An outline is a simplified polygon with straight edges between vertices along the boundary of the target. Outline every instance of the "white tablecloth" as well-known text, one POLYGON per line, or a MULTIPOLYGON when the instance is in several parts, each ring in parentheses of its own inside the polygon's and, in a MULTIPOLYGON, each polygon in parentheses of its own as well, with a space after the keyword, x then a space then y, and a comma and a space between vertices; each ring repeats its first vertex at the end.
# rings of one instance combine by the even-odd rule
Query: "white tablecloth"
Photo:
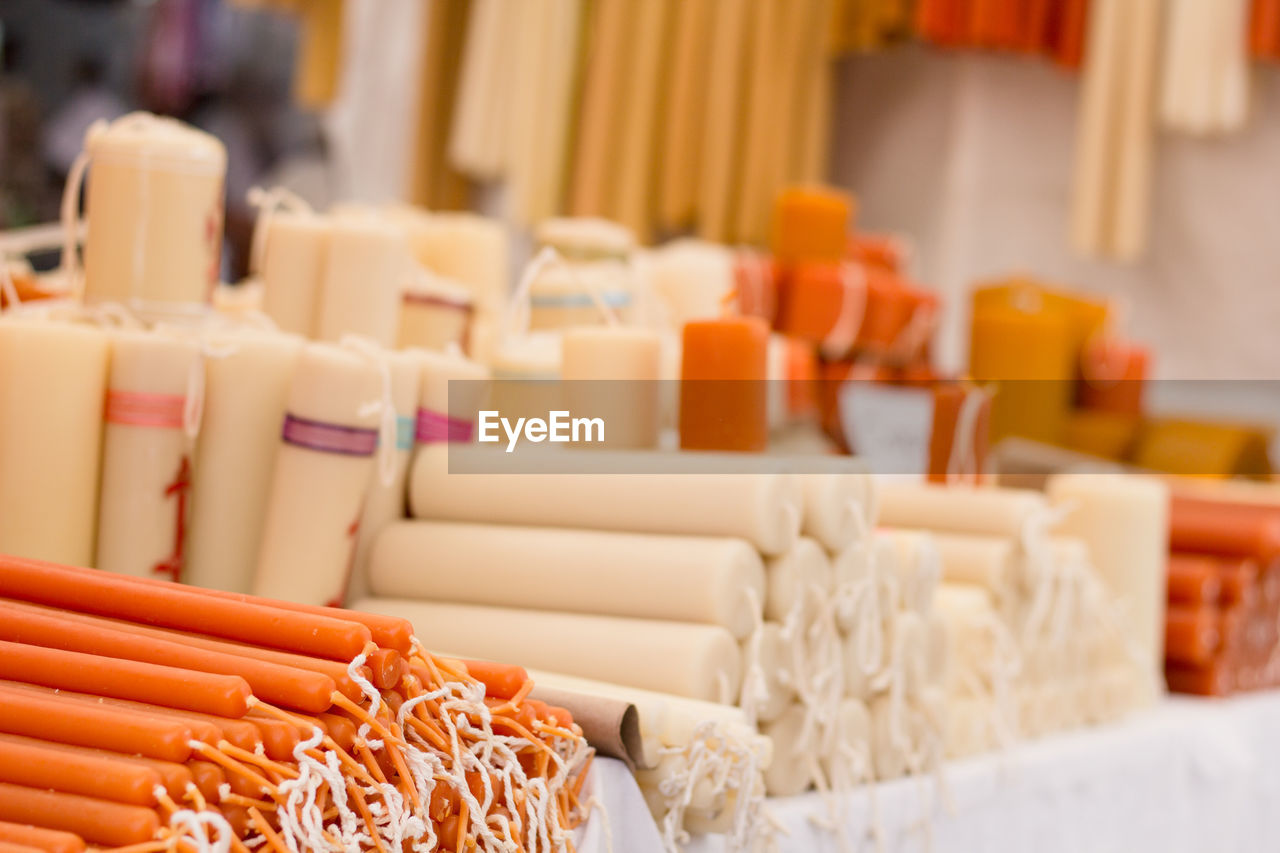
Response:
MULTIPOLYGON (((1040 853, 1212 853, 1280 850, 1280 691, 1221 701, 1174 699, 1119 724, 1065 734, 1019 746, 1008 753, 949 764, 942 775, 955 810, 947 809, 934 780, 904 779, 841 797, 839 809, 855 850, 876 850, 870 831, 873 810, 884 830, 884 851, 1036 851, 1040 853)), ((618 853, 661 849, 639 794, 616 762, 601 762, 599 785, 613 824, 614 850, 618 853)), ((811 818, 825 815, 826 805, 817 794, 770 801, 770 807, 788 834, 780 838, 780 850, 836 852, 841 849, 831 833, 814 825, 811 818)), ((703 837, 687 847, 689 853, 710 853, 724 849, 722 837, 703 837)), ((580 849, 597 853, 607 851, 597 826, 588 826, 591 836, 580 849)))

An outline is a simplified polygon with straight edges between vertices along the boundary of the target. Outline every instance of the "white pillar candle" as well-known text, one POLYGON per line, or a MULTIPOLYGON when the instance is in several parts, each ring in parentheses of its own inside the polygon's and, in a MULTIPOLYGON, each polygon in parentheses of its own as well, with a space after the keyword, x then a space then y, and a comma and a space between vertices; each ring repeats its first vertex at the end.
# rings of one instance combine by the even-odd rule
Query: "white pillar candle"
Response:
POLYGON ((426 647, 450 647, 451 651, 483 659, 509 661, 586 678, 597 679, 699 700, 728 703, 736 699, 741 667, 739 648, 729 632, 718 626, 578 614, 377 598, 358 601, 353 608, 408 619, 414 624, 416 635, 426 647))
POLYGON ((426 354, 418 349, 380 354, 389 376, 391 402, 394 409, 396 423, 394 452, 379 446, 379 458, 372 471, 360 518, 351 573, 346 595, 351 598, 365 597, 368 593, 368 564, 375 542, 388 525, 407 516, 407 482, 410 463, 415 446, 423 360, 426 354), (390 478, 385 475, 382 453, 393 453, 394 464, 390 468, 390 478))
POLYGON ((439 442, 472 442, 475 437, 475 423, 480 409, 485 406, 490 392, 490 374, 487 368, 458 354, 425 352, 421 354, 421 382, 417 416, 416 439, 419 444, 429 444, 439 442))
POLYGON ((261 216, 257 227, 263 229, 261 267, 258 272, 263 284, 263 308, 281 330, 309 337, 316 335, 320 297, 331 230, 331 218, 314 214, 288 211, 274 211, 261 216))
POLYGON ((362 335, 386 347, 394 346, 398 335, 401 292, 410 275, 408 248, 403 231, 388 221, 375 216, 349 215, 334 217, 327 244, 314 335, 319 340, 337 341, 345 334, 362 335))
POLYGON ((639 451, 549 451, 544 457, 547 473, 501 473, 511 456, 487 447, 432 447, 421 448, 411 476, 410 497, 412 513, 417 518, 655 533, 725 536, 746 539, 767 555, 784 554, 794 542, 799 530, 799 485, 793 477, 777 474, 649 474, 654 467, 687 464, 697 471, 701 454, 658 454, 639 451), (485 473, 449 473, 451 468, 485 473), (604 470, 612 473, 582 476, 604 470))
POLYGON ((255 595, 318 605, 341 603, 346 585, 360 513, 374 463, 378 437, 376 408, 368 405, 382 399, 378 368, 371 360, 347 349, 327 344, 307 344, 302 350, 293 376, 273 474, 253 591, 255 595))
POLYGON ((192 480, 190 531, 184 570, 184 582, 203 587, 248 594, 252 587, 290 383, 303 341, 296 336, 247 331, 209 335, 206 342, 213 356, 205 358, 204 409, 192 480))
POLYGON ((801 474, 805 493, 803 529, 806 534, 818 540, 830 551, 840 551, 863 536, 874 526, 877 510, 875 481, 860 460, 832 458, 833 473, 801 474))
POLYGON ((434 213, 419 217, 415 225, 408 229, 410 243, 415 257, 423 267, 441 276, 460 282, 470 289, 478 312, 488 314, 499 311, 506 298, 510 273, 509 247, 506 229, 500 221, 471 213, 434 213))
POLYGON ((1058 531, 1086 540, 1096 569, 1132 628, 1131 641, 1137 644, 1152 674, 1163 665, 1168 541, 1169 489, 1160 479, 1133 475, 1063 475, 1051 476, 1046 489, 1054 504, 1067 513, 1058 531))
POLYGON ((111 363, 106 400, 96 567, 118 573, 181 580, 194 447, 183 426, 193 370, 200 370, 198 345, 191 340, 156 332, 118 331, 111 336, 111 363))
POLYGON ((471 319, 474 308, 471 292, 463 285, 444 278, 411 276, 402 294, 396 347, 401 349, 415 347, 431 350, 443 350, 453 343, 466 350, 471 319))
POLYGON ((566 407, 575 417, 600 417, 605 424, 604 441, 588 446, 618 448, 649 448, 657 445, 660 414, 661 343, 658 333, 648 329, 614 326, 568 328, 563 334, 561 379, 567 381, 563 388, 566 407))
MULTIPOLYGON (((756 702, 755 710, 757 721, 768 723, 778 719, 795 698, 795 674, 792 668, 792 657, 789 643, 784 639, 783 626, 775 622, 765 622, 761 627, 756 665, 763 680, 764 699, 756 702)), ((755 638, 750 637, 742 642, 744 657, 744 667, 752 666, 748 652, 755 638)))
POLYGON ((108 336, 99 329, 13 315, 0 318, 0 553, 81 566, 93 565, 102 437, 102 411, 109 361, 108 336))
POLYGON ((85 148, 90 160, 86 193, 86 214, 89 234, 85 243, 85 298, 87 302, 120 302, 144 313, 182 311, 208 301, 216 283, 220 266, 226 150, 217 138, 172 119, 134 112, 109 124, 96 122, 86 134, 85 148))
POLYGON ((665 320, 670 328, 678 329, 691 320, 713 318, 722 315, 724 303, 735 287, 733 254, 723 245, 695 240, 678 240, 649 252, 645 266, 649 284, 664 310, 665 320))
POLYGON ((765 584, 763 564, 754 549, 742 540, 416 521, 391 524, 380 536, 371 556, 370 583, 376 596, 633 617, 720 625, 737 638, 745 637, 759 619, 765 584), (449 567, 449 571, 423 571, 422 555, 431 553, 433 562, 449 567), (608 562, 608 581, 601 579, 600 566, 608 562))
POLYGON ((801 536, 787 552, 769 559, 766 565, 766 594, 764 602, 765 618, 785 624, 798 610, 801 626, 807 626, 819 607, 828 601, 834 589, 834 577, 831 562, 821 547, 812 539, 801 536))

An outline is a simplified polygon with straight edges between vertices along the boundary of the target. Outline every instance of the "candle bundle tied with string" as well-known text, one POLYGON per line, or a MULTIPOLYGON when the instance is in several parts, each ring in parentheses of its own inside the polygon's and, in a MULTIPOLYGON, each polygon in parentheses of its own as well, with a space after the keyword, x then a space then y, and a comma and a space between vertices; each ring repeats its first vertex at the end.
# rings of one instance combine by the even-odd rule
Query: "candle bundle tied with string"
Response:
POLYGON ((424 651, 404 619, 288 603, 10 557, 0 561, 0 843, 78 852, 86 845, 140 852, 181 851, 455 851, 573 850, 571 833, 590 807, 580 799, 592 753, 570 713, 528 697, 534 683, 520 667, 449 659, 424 651))

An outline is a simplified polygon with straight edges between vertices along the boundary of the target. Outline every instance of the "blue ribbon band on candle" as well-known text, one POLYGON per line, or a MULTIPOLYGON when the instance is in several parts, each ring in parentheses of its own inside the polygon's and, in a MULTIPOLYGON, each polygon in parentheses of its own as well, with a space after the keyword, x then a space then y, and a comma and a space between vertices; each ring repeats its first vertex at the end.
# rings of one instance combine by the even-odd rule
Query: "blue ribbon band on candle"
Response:
POLYGON ((370 428, 352 427, 322 422, 286 414, 282 428, 281 437, 285 443, 320 452, 354 456, 370 456, 375 452, 378 444, 378 430, 370 428))
POLYGON ((411 450, 415 444, 417 428, 417 417, 410 415, 397 415, 397 429, 396 446, 398 450, 411 450))
POLYGON ((452 442, 469 442, 474 428, 471 422, 419 407, 417 418, 416 429, 416 440, 421 443, 452 442))

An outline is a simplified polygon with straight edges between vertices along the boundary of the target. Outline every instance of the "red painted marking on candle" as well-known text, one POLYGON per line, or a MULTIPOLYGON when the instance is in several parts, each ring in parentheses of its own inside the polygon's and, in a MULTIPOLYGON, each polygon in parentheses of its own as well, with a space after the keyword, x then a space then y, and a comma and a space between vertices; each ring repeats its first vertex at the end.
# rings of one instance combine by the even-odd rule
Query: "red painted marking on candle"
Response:
POLYGON ((152 569, 153 574, 164 576, 175 582, 179 581, 184 558, 185 542, 186 507, 187 497, 190 487, 190 459, 184 455, 175 478, 165 489, 165 496, 175 498, 176 510, 174 549, 169 557, 155 565, 152 569))

